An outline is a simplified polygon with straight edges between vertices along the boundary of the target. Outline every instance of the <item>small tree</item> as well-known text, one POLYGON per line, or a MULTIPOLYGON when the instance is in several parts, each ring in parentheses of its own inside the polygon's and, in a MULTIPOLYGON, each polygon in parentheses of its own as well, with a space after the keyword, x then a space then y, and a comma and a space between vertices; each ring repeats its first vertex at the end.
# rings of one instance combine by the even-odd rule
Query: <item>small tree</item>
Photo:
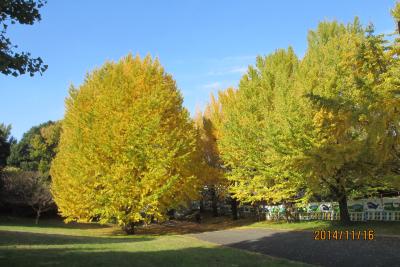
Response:
POLYGON ((7 197, 7 201, 11 204, 21 204, 30 206, 34 211, 36 216, 35 223, 37 224, 42 213, 54 208, 54 202, 50 190, 50 182, 47 176, 42 176, 39 172, 31 171, 25 171, 15 168, 8 168, 3 172, 2 179, 5 193, 7 197))

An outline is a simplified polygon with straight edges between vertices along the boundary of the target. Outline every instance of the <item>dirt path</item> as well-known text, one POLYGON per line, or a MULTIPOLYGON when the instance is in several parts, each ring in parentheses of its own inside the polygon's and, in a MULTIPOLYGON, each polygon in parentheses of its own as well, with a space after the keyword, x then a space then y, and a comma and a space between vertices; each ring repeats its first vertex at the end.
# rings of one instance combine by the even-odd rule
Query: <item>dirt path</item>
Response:
POLYGON ((324 266, 337 266, 341 267, 350 266, 400 266, 400 238, 392 237, 375 237, 375 240, 371 241, 357 240, 359 241, 341 241, 335 240, 315 241, 313 232, 287 231, 282 231, 262 229, 233 229, 220 231, 192 234, 193 237, 203 240, 223 245, 257 252, 272 256, 313 264, 324 266))

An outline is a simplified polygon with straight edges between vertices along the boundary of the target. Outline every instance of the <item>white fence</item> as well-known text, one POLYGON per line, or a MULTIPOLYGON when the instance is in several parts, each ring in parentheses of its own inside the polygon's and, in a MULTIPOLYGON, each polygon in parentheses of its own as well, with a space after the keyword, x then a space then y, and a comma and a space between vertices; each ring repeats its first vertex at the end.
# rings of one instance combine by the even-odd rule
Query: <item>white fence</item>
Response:
MULTIPOLYGON (((349 212, 351 221, 400 221, 400 211, 367 211, 365 212, 349 212)), ((340 220, 340 214, 336 212, 294 212, 292 215, 302 221, 317 220, 340 220)), ((266 212, 265 216, 267 220, 281 220, 285 219, 285 212, 266 212)))
MULTIPOLYGON (((348 200, 348 206, 351 221, 400 221, 400 197, 395 197, 393 198, 374 198, 354 200, 348 200)), ((310 203, 302 207, 295 208, 295 212, 292 212, 292 216, 300 220, 340 220, 339 207, 338 202, 316 202, 314 203, 310 203)), ((285 205, 266 206, 259 206, 265 211, 267 220, 274 220, 285 219, 285 205)))
MULTIPOLYGON (((400 197, 396 197, 392 198, 376 198, 353 200, 348 200, 348 207, 351 221, 400 221, 400 197)), ((313 220, 340 220, 339 207, 338 202, 314 202, 302 207, 292 207, 295 211, 291 213, 293 217, 302 221, 313 220)), ((257 210, 256 206, 245 205, 240 205, 238 208, 238 213, 239 217, 247 217, 258 216, 259 218, 264 217, 268 220, 282 220, 286 219, 285 209, 286 209, 284 205, 275 205, 271 206, 265 205, 260 205, 257 210)), ((224 215, 231 214, 231 206, 226 204, 218 205, 218 213, 224 215)), ((205 210, 211 210, 211 201, 205 203, 205 210)))

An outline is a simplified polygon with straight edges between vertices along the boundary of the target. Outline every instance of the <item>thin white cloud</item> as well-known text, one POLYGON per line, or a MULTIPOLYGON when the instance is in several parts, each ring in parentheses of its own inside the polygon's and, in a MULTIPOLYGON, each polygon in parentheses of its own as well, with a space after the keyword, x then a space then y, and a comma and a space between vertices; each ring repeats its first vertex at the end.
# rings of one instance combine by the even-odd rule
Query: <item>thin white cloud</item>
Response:
POLYGON ((239 55, 237 56, 230 56, 219 58, 208 58, 202 59, 206 62, 223 65, 239 65, 248 64, 255 61, 255 60, 257 56, 253 55, 239 55))
POLYGON ((223 90, 229 87, 236 87, 238 83, 238 81, 236 80, 226 80, 224 81, 219 81, 207 83, 200 86, 199 88, 203 90, 212 91, 223 90))
POLYGON ((206 76, 216 76, 233 75, 231 76, 237 75, 241 76, 246 73, 247 69, 249 65, 254 64, 256 56, 252 55, 240 55, 236 56, 230 56, 219 58, 211 58, 205 59, 210 67, 208 72, 205 73, 206 76))
POLYGON ((229 73, 236 73, 243 74, 247 72, 248 67, 246 66, 242 66, 240 67, 236 67, 229 70, 229 73))
POLYGON ((246 61, 255 60, 256 56, 252 55, 244 55, 240 56, 233 56, 225 57, 221 59, 218 59, 218 61, 233 62, 242 61, 246 61))
POLYGON ((209 76, 218 76, 234 74, 239 74, 243 75, 247 70, 247 66, 236 66, 234 67, 226 68, 221 70, 217 70, 211 71, 206 74, 209 76))
POLYGON ((203 85, 202 87, 203 89, 212 90, 218 89, 222 87, 222 83, 220 82, 211 82, 213 83, 208 83, 203 85))

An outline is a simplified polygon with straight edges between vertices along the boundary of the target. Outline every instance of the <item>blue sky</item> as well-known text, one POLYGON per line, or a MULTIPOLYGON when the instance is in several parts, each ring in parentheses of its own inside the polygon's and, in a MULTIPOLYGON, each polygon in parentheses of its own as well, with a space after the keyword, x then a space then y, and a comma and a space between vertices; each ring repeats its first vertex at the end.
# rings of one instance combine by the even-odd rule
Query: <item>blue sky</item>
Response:
POLYGON ((395 26, 389 12, 394 5, 395 0, 299 1, 243 1, 236 0, 224 1, 178 1, 170 0, 166 1, 90 0, 83 1, 73 0, 48 0, 48 4, 41 10, 42 21, 32 26, 10 25, 8 37, 24 51, 30 51, 33 56, 41 56, 50 67, 42 76, 38 75, 32 78, 28 76, 15 77, 0 75, 0 122, 13 125, 12 134, 18 139, 32 126, 50 120, 62 119, 64 112, 64 100, 71 84, 77 86, 81 84, 86 73, 100 66, 107 60, 117 60, 129 53, 136 54, 157 56, 167 71, 173 75, 184 97, 184 105, 193 113, 197 107, 203 108, 211 92, 231 86, 237 86, 240 79, 249 64, 254 64, 256 55, 266 55, 278 48, 285 48, 291 45, 299 56, 304 54, 307 45, 306 41, 308 29, 314 29, 321 20, 337 20, 343 22, 351 22, 355 16, 359 16, 363 24, 373 22, 377 32, 389 32, 394 30, 395 26))

